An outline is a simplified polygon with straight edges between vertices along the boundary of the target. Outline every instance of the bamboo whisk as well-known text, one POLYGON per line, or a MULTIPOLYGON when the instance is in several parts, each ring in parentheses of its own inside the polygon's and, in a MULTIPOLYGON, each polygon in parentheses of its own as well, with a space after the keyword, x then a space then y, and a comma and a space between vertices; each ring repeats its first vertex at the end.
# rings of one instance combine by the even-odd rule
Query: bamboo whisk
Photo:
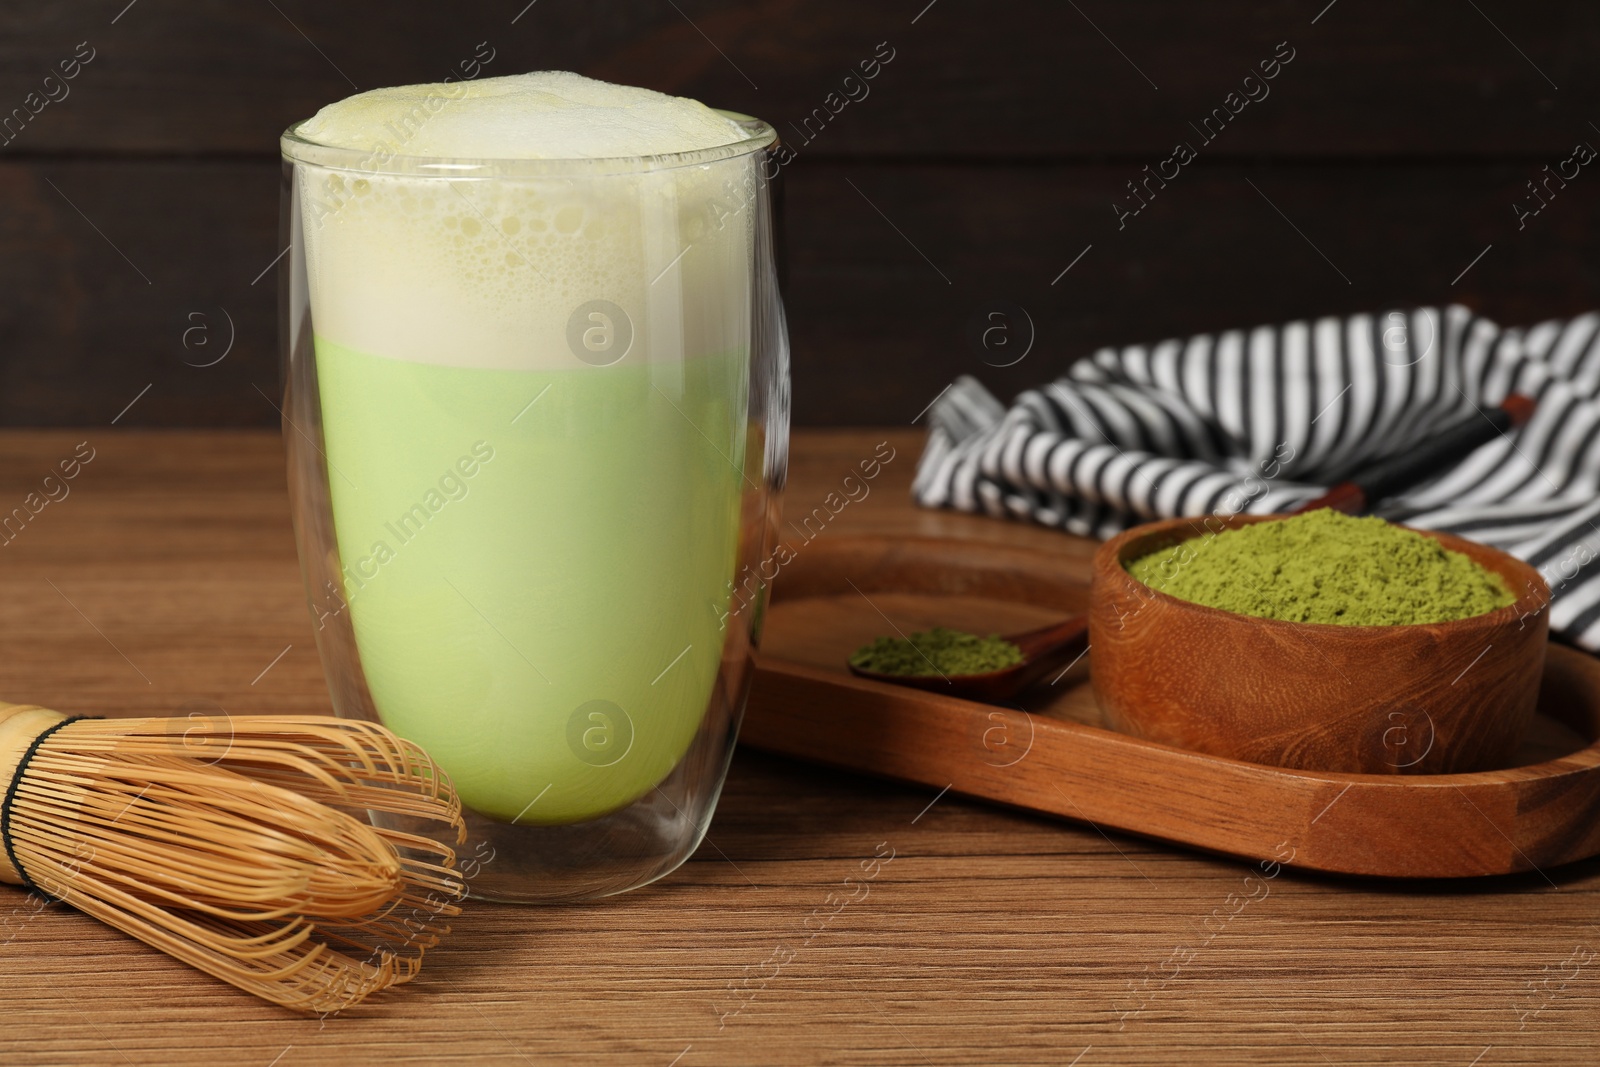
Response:
POLYGON ((450 847, 425 836, 370 825, 350 813, 381 812, 433 824, 460 844, 466 838, 458 800, 448 781, 422 750, 374 724, 311 715, 73 720, 37 706, 0 703, 0 786, 10 783, 0 808, 0 879, 54 897, 237 987, 288 1007, 309 1012, 335 1012, 417 974, 424 951, 437 944, 465 891, 450 847))

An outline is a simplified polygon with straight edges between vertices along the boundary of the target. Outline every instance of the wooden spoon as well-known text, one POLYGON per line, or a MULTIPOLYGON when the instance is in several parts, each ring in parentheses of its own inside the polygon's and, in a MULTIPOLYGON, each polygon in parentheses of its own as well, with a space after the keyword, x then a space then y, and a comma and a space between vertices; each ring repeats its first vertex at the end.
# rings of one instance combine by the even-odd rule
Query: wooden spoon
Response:
POLYGON ((1023 656, 1022 663, 991 672, 961 675, 892 675, 861 669, 850 663, 849 669, 856 676, 882 682, 912 687, 981 702, 993 702, 1009 700, 1033 685, 1058 667, 1064 668, 1081 657, 1087 648, 1088 616, 1072 617, 1039 629, 1002 637, 1019 648, 1023 656))

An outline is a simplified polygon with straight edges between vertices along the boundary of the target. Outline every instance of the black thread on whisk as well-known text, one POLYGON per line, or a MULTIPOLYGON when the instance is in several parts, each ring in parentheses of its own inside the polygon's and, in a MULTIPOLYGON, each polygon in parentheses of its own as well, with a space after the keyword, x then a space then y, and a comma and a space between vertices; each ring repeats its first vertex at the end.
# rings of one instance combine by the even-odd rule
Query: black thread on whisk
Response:
POLYGON ((52 902, 59 902, 60 898, 43 890, 29 876, 16 855, 11 832, 11 816, 14 802, 29 762, 44 742, 53 734, 72 723, 97 716, 76 716, 68 718, 49 727, 36 737, 22 756, 0 804, 0 838, 7 860, 20 877, 22 888, 52 902))

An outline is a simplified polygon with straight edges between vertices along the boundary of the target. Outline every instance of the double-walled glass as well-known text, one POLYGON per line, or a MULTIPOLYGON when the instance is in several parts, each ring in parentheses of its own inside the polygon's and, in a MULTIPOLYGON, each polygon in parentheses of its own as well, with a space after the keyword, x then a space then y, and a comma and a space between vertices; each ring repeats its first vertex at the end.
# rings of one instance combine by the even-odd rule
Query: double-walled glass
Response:
POLYGON ((765 123, 733 115, 749 136, 735 145, 678 155, 606 160, 446 160, 336 149, 284 134, 283 235, 290 246, 279 275, 285 431, 297 542, 321 655, 337 715, 378 721, 423 746, 450 776, 468 809, 469 840, 461 860, 473 896, 518 901, 574 899, 627 891, 672 871, 696 849, 714 812, 747 694, 787 454, 788 352, 774 269, 768 181, 774 133, 765 123))

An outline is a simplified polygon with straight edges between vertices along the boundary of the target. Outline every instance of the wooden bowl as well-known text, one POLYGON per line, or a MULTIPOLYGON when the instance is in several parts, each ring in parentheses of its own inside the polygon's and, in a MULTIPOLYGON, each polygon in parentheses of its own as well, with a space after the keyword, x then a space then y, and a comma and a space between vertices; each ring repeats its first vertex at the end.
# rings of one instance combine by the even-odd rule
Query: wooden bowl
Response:
POLYGON ((1187 602, 1152 589, 1127 574, 1125 562, 1197 537, 1283 516, 1182 519, 1143 524, 1104 543, 1093 560, 1089 656, 1095 696, 1113 728, 1160 743, 1241 760, 1289 768, 1358 773, 1437 774, 1497 768, 1513 754, 1534 712, 1547 642, 1549 590, 1537 570, 1501 551, 1445 534, 1416 530, 1496 573, 1521 594, 1515 603, 1483 615, 1444 623, 1391 626, 1350 626, 1298 623, 1247 616, 1187 602))

